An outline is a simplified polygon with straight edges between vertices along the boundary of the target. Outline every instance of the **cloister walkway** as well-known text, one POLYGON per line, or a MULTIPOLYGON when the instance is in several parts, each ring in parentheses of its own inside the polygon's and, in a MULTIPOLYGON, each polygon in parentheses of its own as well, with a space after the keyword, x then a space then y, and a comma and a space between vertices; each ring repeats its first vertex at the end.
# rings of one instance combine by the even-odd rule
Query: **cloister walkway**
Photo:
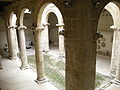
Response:
MULTIPOLYGON (((1 58, 0 60, 1 60, 3 68, 3 70, 0 70, 0 86, 1 90, 59 90, 56 88, 49 82, 44 83, 44 84, 39 85, 33 80, 36 80, 36 76, 37 77, 35 72, 30 69, 26 70, 22 70, 18 67, 20 67, 20 61, 18 60, 12 61, 8 59, 4 58, 1 58)), ((96 67, 97 72, 101 73, 105 75, 109 75, 110 59, 110 58, 105 57, 97 56, 97 60, 96 67)), ((111 86, 104 90, 120 90, 120 85, 118 85, 112 84, 111 86)), ((28 54, 33 54, 34 52, 34 50, 28 50, 28 54)))
POLYGON ((20 66, 20 62, 19 60, 11 61, 9 59, 1 58, 0 60, 1 60, 3 68, 3 70, 0 70, 0 90, 59 90, 56 88, 51 84, 49 83, 51 82, 47 82, 40 85, 39 85, 33 80, 36 80, 36 76, 37 77, 35 73, 35 71, 34 73, 31 69, 23 70, 22 70, 18 67, 20 66))

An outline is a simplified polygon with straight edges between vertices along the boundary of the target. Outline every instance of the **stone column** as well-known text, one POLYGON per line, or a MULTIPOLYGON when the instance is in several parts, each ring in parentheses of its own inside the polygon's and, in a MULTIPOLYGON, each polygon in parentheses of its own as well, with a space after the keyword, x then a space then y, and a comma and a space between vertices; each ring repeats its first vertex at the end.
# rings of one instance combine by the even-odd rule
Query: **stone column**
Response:
POLYGON ((59 55, 60 57, 64 57, 65 55, 64 40, 64 34, 63 36, 64 29, 63 28, 64 24, 56 24, 57 27, 58 25, 59 35, 59 55))
POLYGON ((112 51, 111 60, 110 71, 110 75, 114 77, 115 77, 116 73, 116 69, 117 65, 116 66, 118 58, 117 57, 117 43, 116 42, 117 38, 118 34, 117 36, 118 30, 117 32, 117 27, 113 25, 113 26, 110 27, 110 29, 114 31, 113 38, 112 51))
POLYGON ((18 29, 19 38, 19 42, 20 46, 19 44, 20 48, 20 53, 21 61, 21 65, 20 69, 24 70, 29 68, 29 67, 27 59, 26 46, 25 39, 25 35, 24 30, 28 27, 24 26, 19 26, 18 29))
POLYGON ((9 46, 10 44, 9 48, 10 46, 9 51, 10 59, 13 60, 17 59, 17 51, 15 47, 16 47, 15 37, 16 33, 15 34, 16 30, 16 28, 15 30, 16 26, 10 26, 8 27, 9 31, 8 30, 9 38, 9 46))
POLYGON ((43 25, 44 27, 44 31, 42 31, 42 37, 41 35, 42 39, 42 45, 44 46, 42 46, 44 51, 49 51, 49 39, 48 35, 49 37, 48 30, 48 26, 51 24, 47 23, 45 23, 43 25))
POLYGON ((8 45, 8 52, 10 57, 11 49, 10 43, 10 39, 9 36, 10 38, 9 30, 6 30, 7 41, 8 45))
POLYGON ((43 29, 43 27, 39 27, 34 30, 35 35, 34 33, 35 37, 33 38, 35 38, 34 42, 35 40, 35 51, 36 63, 37 77, 36 83, 37 81, 37 83, 41 83, 45 81, 46 81, 45 73, 44 69, 44 65, 43 54, 41 43, 41 33, 43 29))
POLYGON ((116 67, 117 65, 116 69, 115 82, 116 80, 117 84, 120 84, 120 45, 119 47, 120 43, 120 30, 118 33, 118 37, 116 43, 117 41, 117 56, 116 67))

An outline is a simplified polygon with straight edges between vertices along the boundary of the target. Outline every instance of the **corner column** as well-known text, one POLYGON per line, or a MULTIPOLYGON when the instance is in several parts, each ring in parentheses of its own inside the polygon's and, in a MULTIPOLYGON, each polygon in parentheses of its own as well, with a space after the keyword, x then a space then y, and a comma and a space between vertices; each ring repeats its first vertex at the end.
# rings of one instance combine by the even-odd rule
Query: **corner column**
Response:
POLYGON ((110 71, 110 75, 113 77, 115 77, 116 73, 117 64, 116 66, 118 58, 117 57, 117 42, 116 42, 118 35, 117 26, 112 25, 110 28, 110 29, 114 31, 113 38, 112 51, 111 60, 110 71))
POLYGON ((12 60, 16 60, 17 58, 17 51, 15 47, 16 47, 15 38, 15 33, 14 35, 16 28, 15 30, 16 26, 10 26, 8 27, 9 31, 8 30, 9 34, 9 51, 10 59, 12 60))
POLYGON ((45 73, 44 66, 43 53, 41 43, 41 36, 42 30, 45 28, 41 27, 37 27, 34 31, 35 35, 34 39, 35 38, 34 42, 35 40, 35 51, 36 63, 37 77, 36 83, 37 82, 38 83, 42 83, 46 81, 45 73))
POLYGON ((56 24, 57 27, 58 25, 59 35, 59 55, 60 57, 64 57, 65 55, 64 40, 64 36, 63 32, 64 34, 64 29, 63 28, 64 24, 56 24))
MULTIPOLYGON (((120 84, 120 46, 119 48, 120 40, 120 31, 118 31, 117 46, 117 59, 116 64, 117 68, 116 66, 116 71, 115 80, 117 84, 120 84)), ((119 28, 119 30, 120 30, 120 29, 119 28)))
POLYGON ((20 69, 24 70, 29 68, 29 67, 27 59, 26 46, 25 39, 25 35, 24 30, 28 27, 24 26, 19 26, 18 29, 19 38, 19 42, 20 46, 19 44, 20 48, 20 53, 21 61, 21 65, 20 69))
POLYGON ((42 46, 44 51, 47 51, 45 52, 49 51, 49 39, 48 35, 49 37, 48 31, 48 27, 50 24, 46 22, 46 23, 43 24, 44 28, 44 30, 42 32, 42 37, 41 35, 42 39, 42 45, 44 46, 42 46))

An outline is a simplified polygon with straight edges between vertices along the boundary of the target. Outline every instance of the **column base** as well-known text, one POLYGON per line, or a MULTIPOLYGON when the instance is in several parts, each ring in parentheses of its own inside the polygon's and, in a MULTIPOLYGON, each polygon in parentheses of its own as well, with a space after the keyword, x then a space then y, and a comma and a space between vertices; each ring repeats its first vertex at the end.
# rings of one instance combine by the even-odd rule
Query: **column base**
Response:
POLYGON ((113 79, 115 78, 115 75, 111 73, 109 73, 110 78, 113 79))
POLYGON ((28 65, 23 65, 25 66, 21 66, 20 69, 23 70, 29 69, 31 67, 28 65))
POLYGON ((49 79, 45 77, 45 79, 41 80, 35 80, 36 83, 41 84, 48 82, 49 82, 49 79))
POLYGON ((113 83, 117 85, 120 85, 120 80, 119 80, 115 78, 112 82, 113 83))
POLYGON ((18 60, 20 58, 16 57, 10 57, 8 58, 12 61, 18 60))
POLYGON ((65 58, 65 55, 63 54, 59 54, 60 59, 61 58, 65 58))
POLYGON ((48 50, 43 50, 44 53, 48 53, 50 51, 48 50))

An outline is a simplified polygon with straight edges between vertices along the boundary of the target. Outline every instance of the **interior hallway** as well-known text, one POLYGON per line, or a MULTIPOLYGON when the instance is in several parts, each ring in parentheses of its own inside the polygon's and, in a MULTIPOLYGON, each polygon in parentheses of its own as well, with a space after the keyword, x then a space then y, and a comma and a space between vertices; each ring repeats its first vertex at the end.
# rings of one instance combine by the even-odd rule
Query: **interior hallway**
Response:
POLYGON ((22 70, 18 67, 20 67, 20 62, 19 60, 11 61, 8 59, 2 58, 0 59, 2 62, 3 70, 0 70, 0 88, 1 88, 0 90, 59 90, 56 88, 48 82, 44 83, 40 85, 39 85, 33 80, 36 80, 36 76, 37 77, 35 73, 35 71, 34 73, 31 69, 23 70, 22 70))

